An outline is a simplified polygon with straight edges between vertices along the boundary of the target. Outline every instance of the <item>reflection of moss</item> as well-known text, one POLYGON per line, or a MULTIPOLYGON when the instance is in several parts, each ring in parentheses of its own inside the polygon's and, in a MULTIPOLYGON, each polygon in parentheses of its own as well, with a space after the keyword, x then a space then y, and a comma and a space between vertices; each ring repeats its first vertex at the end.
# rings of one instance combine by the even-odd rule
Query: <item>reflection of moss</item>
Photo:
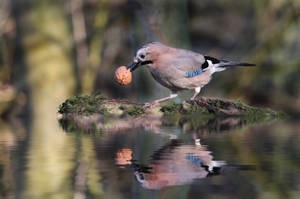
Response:
POLYGON ((58 122, 60 126, 65 132, 75 134, 83 134, 81 133, 90 134, 101 133, 102 131, 102 129, 100 129, 97 127, 97 123, 92 123, 90 127, 91 128, 86 129, 82 129, 78 128, 74 122, 67 119, 59 119, 58 122))
POLYGON ((202 126, 206 126, 209 122, 210 120, 215 119, 216 119, 211 113, 210 115, 204 114, 206 115, 199 113, 195 114, 194 114, 190 117, 189 117, 187 121, 188 121, 189 127, 191 129, 197 129, 202 126))
POLYGON ((76 131, 80 132, 80 131, 76 126, 75 127, 73 123, 65 119, 59 119, 58 121, 60 126, 63 127, 61 128, 67 132, 78 132, 76 131))
POLYGON ((169 114, 171 115, 166 115, 162 118, 163 124, 163 125, 170 126, 178 126, 181 118, 180 114, 169 114))
POLYGON ((77 113, 83 115, 89 115, 93 113, 96 113, 99 107, 102 103, 102 100, 105 98, 100 94, 95 94, 91 95, 85 95, 75 96, 68 99, 62 104, 59 107, 59 108, 58 112, 62 114, 65 113, 77 113))

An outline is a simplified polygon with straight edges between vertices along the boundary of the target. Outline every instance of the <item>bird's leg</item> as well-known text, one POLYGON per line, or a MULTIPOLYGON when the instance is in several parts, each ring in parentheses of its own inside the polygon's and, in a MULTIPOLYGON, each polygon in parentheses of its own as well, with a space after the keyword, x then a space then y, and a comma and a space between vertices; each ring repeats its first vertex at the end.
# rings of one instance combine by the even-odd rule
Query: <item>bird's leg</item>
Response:
POLYGON ((146 107, 150 107, 160 103, 160 102, 165 101, 176 97, 179 95, 176 93, 171 93, 170 96, 155 100, 154 102, 150 103, 145 103, 144 106, 146 107))
POLYGON ((155 100, 153 103, 156 104, 161 103, 159 102, 165 101, 176 97, 179 95, 176 93, 171 93, 170 96, 155 100))
POLYGON ((196 96, 200 93, 201 89, 201 87, 197 87, 196 89, 195 87, 195 92, 191 99, 192 100, 194 100, 196 96))
POLYGON ((196 134, 194 133, 193 132, 192 137, 194 141, 196 146, 201 146, 200 140, 196 134))

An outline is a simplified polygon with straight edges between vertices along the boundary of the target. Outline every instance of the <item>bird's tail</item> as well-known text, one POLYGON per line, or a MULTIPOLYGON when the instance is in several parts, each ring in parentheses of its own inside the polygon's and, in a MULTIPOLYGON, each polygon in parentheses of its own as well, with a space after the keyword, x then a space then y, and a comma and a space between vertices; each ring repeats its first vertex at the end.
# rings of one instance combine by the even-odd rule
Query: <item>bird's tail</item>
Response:
POLYGON ((224 67, 224 68, 228 67, 241 66, 248 67, 255 66, 255 64, 252 64, 244 62, 228 61, 222 60, 216 65, 219 67, 224 67))
POLYGON ((246 63, 244 62, 228 61, 224 60, 220 60, 216 58, 208 56, 205 56, 205 62, 202 66, 202 69, 205 70, 205 68, 212 67, 213 72, 219 72, 224 70, 228 67, 241 66, 249 67, 251 66, 255 66, 255 64, 246 63))

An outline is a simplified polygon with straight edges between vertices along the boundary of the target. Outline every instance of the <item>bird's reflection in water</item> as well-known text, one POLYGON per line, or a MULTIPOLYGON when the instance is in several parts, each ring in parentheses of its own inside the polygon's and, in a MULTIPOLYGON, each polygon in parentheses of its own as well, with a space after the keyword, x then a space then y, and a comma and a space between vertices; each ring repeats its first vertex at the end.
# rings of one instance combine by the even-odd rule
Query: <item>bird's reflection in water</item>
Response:
POLYGON ((116 164, 121 166, 130 165, 138 182, 146 189, 161 189, 167 186, 182 185, 192 183, 196 179, 200 179, 212 175, 218 174, 221 167, 225 165, 225 161, 219 161, 213 160, 213 157, 210 151, 198 141, 197 140, 193 146, 192 144, 188 145, 179 140, 170 140, 172 141, 160 149, 153 154, 149 165, 145 166, 138 164, 138 162, 133 160, 133 155, 134 155, 130 149, 122 149, 118 150, 115 160, 116 164))

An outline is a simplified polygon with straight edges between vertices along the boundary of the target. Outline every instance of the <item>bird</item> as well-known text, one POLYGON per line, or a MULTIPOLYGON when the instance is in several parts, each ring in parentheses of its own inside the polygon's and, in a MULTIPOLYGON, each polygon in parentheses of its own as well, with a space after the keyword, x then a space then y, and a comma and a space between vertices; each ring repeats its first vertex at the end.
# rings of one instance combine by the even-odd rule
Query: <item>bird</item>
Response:
POLYGON ((150 72, 153 78, 159 83, 171 91, 169 96, 158 99, 151 103, 145 103, 146 106, 152 106, 164 101, 177 97, 179 92, 185 90, 194 90, 194 93, 190 100, 194 100, 199 94, 202 88, 209 83, 214 73, 223 71, 229 67, 240 66, 254 66, 256 65, 244 62, 222 60, 209 56, 204 55, 190 50, 171 47, 159 42, 151 42, 144 45, 139 49, 137 50, 133 60, 125 67, 132 72, 141 66, 145 66, 150 72))

